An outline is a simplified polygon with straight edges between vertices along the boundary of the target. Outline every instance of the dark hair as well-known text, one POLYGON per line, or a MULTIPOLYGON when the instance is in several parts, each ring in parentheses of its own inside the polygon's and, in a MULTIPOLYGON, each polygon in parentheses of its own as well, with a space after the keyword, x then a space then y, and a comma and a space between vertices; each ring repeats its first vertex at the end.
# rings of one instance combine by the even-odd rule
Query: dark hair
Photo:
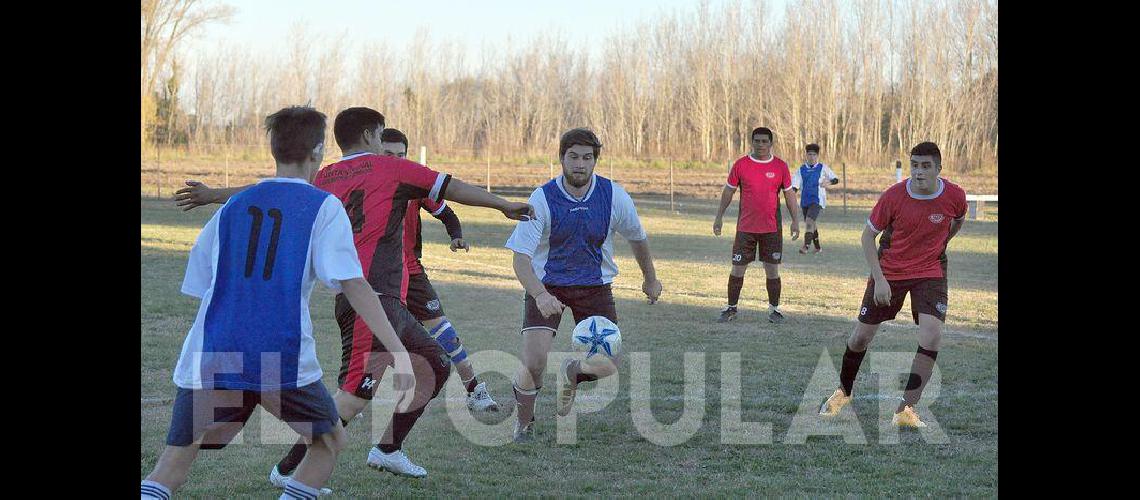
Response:
POLYGON ((336 117, 334 123, 334 136, 339 148, 343 151, 356 145, 360 140, 360 136, 367 131, 374 131, 377 127, 383 128, 385 124, 384 116, 378 111, 364 107, 353 107, 341 111, 336 117))
POLYGON ((939 148, 935 143, 927 141, 928 142, 923 142, 913 147, 910 152, 910 155, 915 156, 932 156, 934 159, 935 166, 941 167, 941 154, 939 148))
POLYGON ((385 128, 382 133, 381 142, 402 143, 406 149, 409 145, 406 135, 398 129, 390 128, 385 128))
POLYGON ((574 128, 567 131, 561 136, 559 148, 559 158, 561 159, 569 148, 575 145, 586 145, 592 147, 595 160, 599 157, 602 145, 594 132, 587 128, 574 128))
POLYGON ((812 143, 813 144, 808 144, 805 148, 806 153, 807 152, 814 152, 818 154, 820 150, 820 148, 818 144, 812 143))
POLYGON ((770 140, 774 142, 774 135, 771 130, 765 127, 758 127, 753 130, 749 137, 749 141, 753 140, 757 134, 767 135, 770 140))
POLYGON ((317 147, 324 142, 324 138, 326 126, 326 116, 313 108, 304 106, 291 106, 280 110, 266 117, 265 122, 265 128, 270 137, 271 153, 275 160, 282 163, 299 163, 309 158, 317 147))

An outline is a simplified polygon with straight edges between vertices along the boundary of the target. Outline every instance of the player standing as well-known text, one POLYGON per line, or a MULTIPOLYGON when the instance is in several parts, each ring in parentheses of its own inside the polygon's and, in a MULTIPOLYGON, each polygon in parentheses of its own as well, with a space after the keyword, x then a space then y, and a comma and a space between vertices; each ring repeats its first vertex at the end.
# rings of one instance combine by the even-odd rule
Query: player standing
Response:
POLYGON ((806 160, 794 173, 792 182, 793 190, 802 191, 800 198, 800 204, 805 222, 804 244, 798 253, 805 254, 809 251, 809 245, 814 244, 814 252, 818 253, 822 251, 819 240, 818 223, 819 216, 826 205, 826 186, 839 184, 839 180, 832 170, 826 165, 818 161, 820 147, 815 143, 805 146, 806 160), (812 188, 818 185, 818 189, 812 188))
MULTIPOLYGON (((517 443, 533 439, 535 403, 550 350, 565 307, 571 308, 575 324, 593 315, 603 316, 616 324, 618 320, 611 285, 618 270, 613 258, 613 233, 619 233, 628 240, 644 278, 642 289, 652 305, 660 295, 663 288, 656 276, 647 238, 631 198, 620 185, 594 173, 602 144, 590 129, 574 128, 561 135, 559 150, 562 174, 534 191, 528 200, 535 211, 535 220, 519 222, 505 246, 514 252, 513 265, 516 276, 525 289, 522 335, 522 363, 513 386, 517 410, 514 438, 517 443)), ((578 360, 566 359, 560 368, 559 415, 569 415, 579 382, 598 380, 617 372, 617 362, 582 365, 578 360)))
POLYGON ((730 204, 737 189, 742 189, 737 229, 732 251, 732 265, 728 285, 728 303, 717 322, 733 321, 737 314, 737 305, 748 264, 759 256, 765 270, 769 307, 769 322, 782 323, 785 317, 779 310, 781 283, 778 267, 782 259, 781 215, 779 209, 779 192, 783 192, 786 205, 792 216, 790 232, 793 240, 798 239, 799 204, 794 201, 796 196, 792 190, 790 169, 785 162, 771 153, 775 137, 769 128, 759 127, 751 132, 752 152, 736 161, 730 171, 713 226, 713 231, 718 237, 721 233, 723 214, 730 204))
POLYGON ((926 427, 913 409, 931 375, 939 351, 942 329, 948 305, 947 262, 946 250, 949 242, 961 228, 967 211, 965 192, 961 187, 940 177, 942 165, 940 151, 933 142, 922 142, 910 151, 910 178, 905 182, 895 184, 883 192, 873 209, 862 235, 862 248, 871 272, 854 331, 847 341, 840 376, 841 386, 821 406, 820 415, 834 416, 850 401, 853 384, 864 355, 881 322, 895 318, 907 294, 911 294, 911 310, 914 321, 919 326, 918 347, 901 403, 892 419, 894 426, 926 427), (880 234, 878 251, 875 247, 875 236, 880 234))
MULTIPOLYGON (((336 416, 336 406, 322 383, 308 303, 315 281, 343 294, 374 332, 374 339, 394 355, 398 372, 410 374, 410 360, 362 272, 352 238, 352 228, 343 206, 333 195, 309 185, 323 157, 326 117, 312 108, 294 107, 280 110, 265 119, 277 174, 234 196, 209 219, 191 251, 181 292, 202 299, 197 315, 186 338, 173 377, 178 389, 166 448, 141 486, 141 498, 167 499, 185 480, 199 449, 221 449, 231 441, 259 405, 311 441, 310 452, 285 485, 281 498, 315 499, 331 473, 344 442, 344 432, 336 416)), ((406 407, 411 398, 403 394, 401 406, 406 407)))

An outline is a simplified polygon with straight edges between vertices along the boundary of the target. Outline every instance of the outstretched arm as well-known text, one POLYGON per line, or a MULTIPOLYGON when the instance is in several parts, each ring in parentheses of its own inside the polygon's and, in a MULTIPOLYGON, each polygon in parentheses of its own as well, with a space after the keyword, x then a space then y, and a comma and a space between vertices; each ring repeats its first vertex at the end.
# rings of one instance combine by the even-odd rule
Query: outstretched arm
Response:
POLYGON ((444 198, 461 204, 493 208, 500 211, 508 218, 515 220, 531 220, 534 216, 534 209, 526 203, 508 201, 485 190, 471 185, 452 177, 444 193, 444 198))
POLYGON ((181 207, 184 212, 200 206, 211 204, 223 204, 232 196, 252 186, 248 185, 228 188, 210 188, 207 184, 192 180, 187 180, 185 183, 187 187, 182 188, 175 192, 174 200, 177 206, 181 207))

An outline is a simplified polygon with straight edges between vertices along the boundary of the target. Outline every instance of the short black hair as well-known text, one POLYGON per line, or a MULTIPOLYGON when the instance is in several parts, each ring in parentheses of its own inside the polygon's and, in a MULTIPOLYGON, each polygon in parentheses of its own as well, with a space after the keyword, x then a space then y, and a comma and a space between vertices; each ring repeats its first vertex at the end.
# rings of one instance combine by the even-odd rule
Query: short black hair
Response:
POLYGON ((770 141, 774 142, 774 135, 771 130, 766 127, 758 127, 753 130, 749 137, 749 141, 753 140, 757 134, 767 135, 769 137, 770 141))
POLYGON ((599 157, 602 144, 594 132, 587 128, 574 128, 567 131, 561 136, 559 148, 559 159, 561 159, 569 148, 575 145, 586 145, 592 147, 595 160, 599 157))
POLYGON ((913 147, 910 152, 910 156, 932 156, 934 159, 935 166, 941 167, 941 154, 939 148, 935 143, 927 141, 928 142, 923 142, 913 147))
POLYGON ((336 117, 334 123, 334 136, 339 148, 343 151, 357 144, 361 135, 367 131, 374 131, 377 127, 384 128, 385 122, 384 116, 378 111, 364 107, 352 107, 341 111, 336 117))
POLYGON ((805 148, 806 153, 807 152, 814 152, 818 154, 820 150, 820 148, 818 144, 812 143, 813 144, 808 144, 805 148))
POLYGON ((382 133, 381 142, 402 143, 406 149, 409 145, 408 140, 405 134, 399 130, 394 128, 385 128, 382 133))
POLYGON ((310 107, 304 106, 291 106, 280 110, 266 117, 265 122, 265 128, 270 137, 271 153, 275 160, 281 163, 301 163, 310 157, 316 148, 324 142, 327 118, 324 114, 310 107))

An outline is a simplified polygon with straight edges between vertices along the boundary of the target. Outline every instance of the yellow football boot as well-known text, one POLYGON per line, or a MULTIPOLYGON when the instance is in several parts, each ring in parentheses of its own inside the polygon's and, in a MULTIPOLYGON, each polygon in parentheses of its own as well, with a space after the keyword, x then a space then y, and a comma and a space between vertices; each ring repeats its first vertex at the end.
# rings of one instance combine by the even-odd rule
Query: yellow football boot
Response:
POLYGON ((903 410, 893 415, 892 420, 892 425, 903 427, 911 427, 918 428, 927 427, 927 424, 921 421, 919 417, 910 405, 905 405, 903 410))
POLYGON ((819 413, 822 416, 833 417, 838 415, 841 409, 851 401, 851 396, 846 396, 842 389, 836 389, 834 393, 826 400, 822 403, 819 413))

